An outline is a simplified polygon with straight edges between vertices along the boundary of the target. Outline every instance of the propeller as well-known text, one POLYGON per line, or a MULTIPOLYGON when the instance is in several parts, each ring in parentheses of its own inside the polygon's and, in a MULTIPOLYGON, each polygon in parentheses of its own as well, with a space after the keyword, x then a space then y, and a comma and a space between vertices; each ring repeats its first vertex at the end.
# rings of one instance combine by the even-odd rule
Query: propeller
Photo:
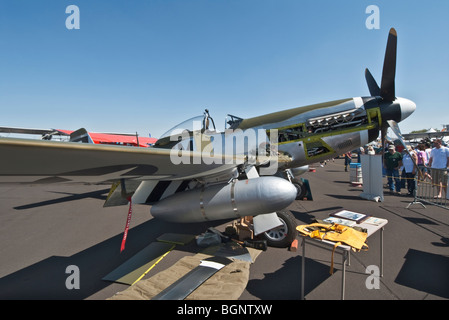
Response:
MULTIPOLYGON (((403 145, 404 149, 412 159, 412 155, 410 153, 404 140, 404 138, 398 125, 394 120, 389 120, 387 121, 389 126, 397 137, 402 145, 403 145)), ((421 170, 415 162, 413 160, 413 164, 416 171, 419 175, 420 176, 422 176, 421 170)))
POLYGON ((371 96, 380 96, 381 92, 381 91, 377 83, 372 75, 368 69, 366 67, 365 72, 365 76, 367 83, 371 96))
POLYGON ((381 134, 382 152, 382 159, 383 159, 385 152, 385 148, 386 136, 388 129, 388 125, 382 125, 381 128, 381 134))
POLYGON ((380 94, 384 101, 393 101, 396 99, 395 94, 395 81, 396 67, 397 45, 397 33, 395 29, 391 28, 389 33, 386 51, 384 61, 382 76, 380 94))
POLYGON ((372 75, 368 69, 369 68, 365 69, 365 76, 367 83, 371 96, 380 96, 382 100, 388 102, 392 102, 396 99, 395 94, 395 82, 396 66, 397 44, 397 33, 395 29, 391 28, 389 33, 385 55, 384 60, 383 70, 382 75, 381 86, 380 88, 372 75))
POLYGON ((416 105, 410 100, 396 97, 395 88, 396 63, 397 53, 397 31, 392 27, 389 32, 385 54, 382 74, 381 85, 380 87, 368 69, 365 69, 365 77, 371 97, 376 97, 381 111, 382 122, 380 125, 382 144, 382 149, 385 150, 385 141, 387 130, 393 124, 388 121, 392 121, 398 126, 396 122, 400 122, 414 112, 416 105))

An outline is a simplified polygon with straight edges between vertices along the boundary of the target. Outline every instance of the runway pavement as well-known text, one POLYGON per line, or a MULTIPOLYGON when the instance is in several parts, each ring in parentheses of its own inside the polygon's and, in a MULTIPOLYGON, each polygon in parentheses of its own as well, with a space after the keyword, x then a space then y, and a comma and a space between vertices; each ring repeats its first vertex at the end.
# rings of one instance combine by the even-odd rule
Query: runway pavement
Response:
MULTIPOLYGON (((0 299, 89 299, 104 300, 129 286, 100 280, 104 276, 152 242, 159 236, 167 232, 201 234, 211 225, 222 231, 229 222, 179 225, 162 222, 152 218, 148 207, 135 205, 125 251, 120 254, 120 247, 127 214, 127 207, 102 208, 103 203, 109 189, 109 185, 61 184, 35 185, 0 185, 0 299), (80 288, 69 290, 65 284, 70 272, 66 273, 67 266, 78 266, 80 273, 80 288)), ((346 272, 346 300, 394 300, 449 299, 449 210, 429 205, 425 208, 415 204, 408 209, 404 208, 414 199, 409 197, 386 194, 384 202, 378 203, 359 198, 362 188, 352 186, 349 182, 349 172, 344 172, 342 158, 323 166, 316 165, 316 172, 308 172, 303 177, 309 180, 314 201, 295 201, 289 208, 300 224, 310 223, 314 219, 324 219, 333 211, 344 209, 364 213, 389 220, 384 233, 384 271, 378 287, 369 289, 366 281, 374 281, 366 271, 368 266, 379 266, 380 248, 380 232, 368 238, 369 251, 351 254, 351 263, 346 272)), ((301 247, 295 253, 286 249, 270 248, 259 256, 250 269, 250 278, 246 289, 241 296, 240 300, 295 300, 300 298, 301 278, 301 247)), ((310 300, 329 300, 340 299, 342 270, 339 255, 335 257, 335 271, 333 275, 329 274, 331 251, 309 245, 306 248, 305 273, 305 299, 310 300)), ((177 247, 152 269, 146 277, 150 277, 171 265, 184 256, 196 254, 195 246, 177 247)))

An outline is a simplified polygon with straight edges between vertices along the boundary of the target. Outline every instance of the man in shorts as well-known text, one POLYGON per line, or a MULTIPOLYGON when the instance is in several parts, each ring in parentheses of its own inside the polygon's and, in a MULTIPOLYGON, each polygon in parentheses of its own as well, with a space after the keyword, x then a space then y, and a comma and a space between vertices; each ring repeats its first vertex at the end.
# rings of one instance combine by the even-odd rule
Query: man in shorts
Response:
POLYGON ((449 164, 449 149, 443 146, 440 138, 433 141, 435 147, 431 151, 430 155, 429 166, 431 170, 432 181, 434 185, 438 186, 438 195, 433 198, 442 198, 446 194, 447 186, 447 168, 449 164))

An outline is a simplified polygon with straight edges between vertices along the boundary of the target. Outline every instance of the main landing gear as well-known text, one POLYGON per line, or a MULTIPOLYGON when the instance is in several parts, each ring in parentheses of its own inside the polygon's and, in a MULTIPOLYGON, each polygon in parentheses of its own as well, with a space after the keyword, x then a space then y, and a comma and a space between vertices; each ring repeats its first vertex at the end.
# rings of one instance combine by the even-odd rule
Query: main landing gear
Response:
POLYGON ((296 238, 298 234, 296 229, 297 225, 296 219, 290 211, 279 211, 275 213, 277 213, 278 217, 282 223, 282 225, 278 227, 263 233, 262 236, 267 242, 268 246, 282 248, 289 247, 296 238))

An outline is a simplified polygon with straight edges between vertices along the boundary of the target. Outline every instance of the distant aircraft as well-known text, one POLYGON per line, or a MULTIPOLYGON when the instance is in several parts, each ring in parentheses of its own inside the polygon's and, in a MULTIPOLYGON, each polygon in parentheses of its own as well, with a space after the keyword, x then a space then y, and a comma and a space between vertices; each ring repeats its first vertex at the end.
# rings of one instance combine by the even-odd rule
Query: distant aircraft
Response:
POLYGON ((88 132, 83 128, 76 130, 77 131, 58 129, 36 129, 28 128, 6 127, 0 127, 0 132, 3 133, 26 134, 33 135, 41 135, 42 140, 52 140, 52 138, 56 136, 69 138, 69 141, 74 142, 84 142, 98 144, 105 144, 118 145, 142 147, 148 147, 153 145, 157 140, 156 138, 146 137, 141 137, 136 134, 120 133, 98 133, 88 132))
POLYGON ((296 176, 303 166, 332 158, 365 145, 377 138, 380 130, 383 138, 390 125, 402 121, 415 111, 416 105, 408 99, 396 97, 395 84, 397 35, 392 28, 389 33, 380 88, 367 68, 364 73, 371 96, 350 98, 316 104, 245 119, 229 115, 225 132, 218 132, 207 110, 199 117, 190 119, 165 133, 151 148, 136 148, 105 145, 4 138, 0 139, 0 182, 28 182, 39 183, 80 181, 85 182, 112 182, 112 187, 104 206, 133 204, 151 204, 150 212, 154 217, 177 223, 184 223, 238 218, 252 215, 255 234, 262 234, 271 246, 288 246, 296 237, 296 221, 290 213, 284 211, 295 199, 304 187, 296 176))
POLYGON ((429 139, 438 138, 442 139, 447 136, 449 136, 449 132, 447 131, 440 131, 438 132, 437 131, 433 132, 413 133, 403 134, 404 139, 406 140, 425 139, 429 139))

